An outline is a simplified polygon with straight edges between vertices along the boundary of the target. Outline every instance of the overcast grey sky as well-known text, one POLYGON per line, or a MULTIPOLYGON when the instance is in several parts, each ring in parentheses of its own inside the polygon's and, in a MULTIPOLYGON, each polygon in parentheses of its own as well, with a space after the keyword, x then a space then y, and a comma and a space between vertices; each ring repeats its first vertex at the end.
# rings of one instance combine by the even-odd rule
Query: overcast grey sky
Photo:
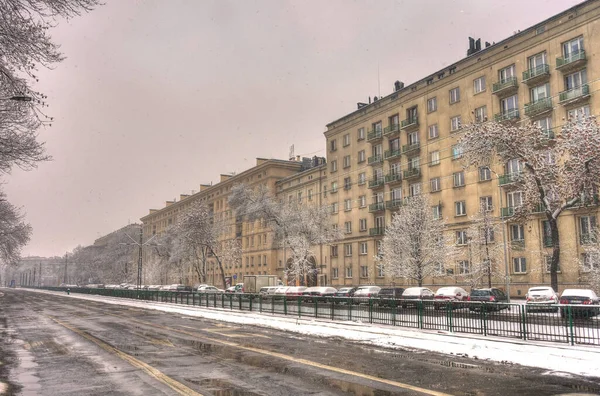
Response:
POLYGON ((41 70, 38 88, 49 96, 48 113, 56 119, 53 125, 39 133, 54 161, 42 164, 32 172, 15 171, 5 181, 9 200, 24 209, 35 231, 24 255, 60 256, 80 244, 85 245, 147 214, 149 208, 162 208, 165 201, 199 189, 199 184, 217 182, 220 173, 240 172, 254 165, 256 157, 287 159, 290 144, 294 144, 296 154, 325 156, 324 125, 354 110, 357 102, 378 94, 378 64, 382 95, 390 94, 395 80, 409 84, 466 56, 469 36, 496 42, 581 2, 577 0, 380 0, 376 1, 158 0, 151 1, 105 0, 106 4, 89 14, 59 25, 52 34, 68 58, 52 70, 41 70))

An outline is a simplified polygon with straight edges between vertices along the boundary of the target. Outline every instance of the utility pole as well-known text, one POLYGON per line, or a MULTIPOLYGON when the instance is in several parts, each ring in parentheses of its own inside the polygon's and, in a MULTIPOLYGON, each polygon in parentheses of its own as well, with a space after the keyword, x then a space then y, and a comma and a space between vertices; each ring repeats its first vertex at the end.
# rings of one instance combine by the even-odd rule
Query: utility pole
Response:
POLYGON ((68 262, 68 253, 66 253, 65 256, 65 264, 64 277, 64 281, 63 283, 67 284, 68 262))
POLYGON ((137 285, 137 289, 139 290, 141 289, 142 281, 142 257, 143 237, 143 227, 140 227, 139 238, 139 249, 138 268, 137 285))
POLYGON ((42 264, 40 261, 39 266, 39 277, 38 286, 41 287, 42 285, 42 264))

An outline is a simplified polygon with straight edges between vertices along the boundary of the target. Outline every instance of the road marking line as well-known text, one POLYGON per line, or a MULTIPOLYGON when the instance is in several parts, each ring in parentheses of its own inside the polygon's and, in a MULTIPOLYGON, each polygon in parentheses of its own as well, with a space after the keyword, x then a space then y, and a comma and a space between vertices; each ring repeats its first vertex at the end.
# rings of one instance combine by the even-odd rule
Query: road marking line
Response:
POLYGON ((221 328, 211 329, 213 328, 205 329, 199 329, 186 326, 181 327, 187 327, 196 330, 204 331, 209 332, 212 334, 217 334, 228 337, 235 338, 250 338, 259 337, 269 339, 271 339, 271 337, 259 334, 227 334, 224 332, 236 331, 240 328, 221 328))
POLYGON ((171 347, 175 347, 174 346, 168 339, 157 339, 138 332, 133 332, 133 334, 134 334, 149 341, 153 344, 159 345, 163 345, 171 347))
POLYGON ((94 336, 86 332, 71 326, 57 319, 50 317, 53 321, 96 344, 108 352, 116 355, 133 366, 138 368, 145 372, 150 376, 163 383, 181 395, 188 396, 204 396, 163 373, 157 369, 125 353, 94 336))
MULTIPOLYGON (((370 375, 319 363, 308 360, 290 356, 280 353, 242 345, 233 342, 207 337, 197 332, 190 332, 178 329, 172 327, 164 326, 147 322, 136 319, 128 318, 131 321, 159 328, 169 331, 173 331, 188 335, 196 338, 200 338, 225 345, 244 350, 278 358, 289 361, 346 375, 358 377, 372 381, 377 382, 396 387, 410 390, 433 396, 453 396, 445 393, 418 387, 408 384, 381 378, 370 375)), ((110 315, 118 316, 115 313, 110 315)))

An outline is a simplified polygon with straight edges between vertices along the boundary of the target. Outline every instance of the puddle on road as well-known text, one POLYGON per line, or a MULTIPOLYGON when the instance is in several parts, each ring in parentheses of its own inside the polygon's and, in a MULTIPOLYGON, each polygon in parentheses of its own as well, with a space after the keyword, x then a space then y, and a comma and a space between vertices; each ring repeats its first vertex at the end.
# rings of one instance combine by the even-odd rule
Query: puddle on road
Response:
POLYGON ((22 388, 20 394, 24 396, 31 396, 38 395, 42 385, 39 384, 39 379, 35 374, 35 369, 38 365, 34 360, 33 355, 25 347, 25 343, 20 340, 15 340, 15 344, 21 345, 21 348, 15 348, 15 353, 19 362, 17 366, 11 374, 10 382, 19 384, 22 388))
POLYGON ((204 379, 200 380, 186 379, 188 381, 198 385, 202 387, 209 392, 214 396, 259 396, 260 394, 245 390, 241 388, 236 386, 230 382, 222 379, 204 379))

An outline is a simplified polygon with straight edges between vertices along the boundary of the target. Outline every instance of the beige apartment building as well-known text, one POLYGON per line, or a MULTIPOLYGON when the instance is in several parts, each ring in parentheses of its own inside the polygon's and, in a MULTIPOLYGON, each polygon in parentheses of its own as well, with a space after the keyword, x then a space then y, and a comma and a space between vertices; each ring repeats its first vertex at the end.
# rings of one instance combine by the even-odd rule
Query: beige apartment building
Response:
MULTIPOLYGON (((424 193, 430 195, 433 215, 443 217, 460 245, 465 243, 465 232, 470 218, 484 203, 496 217, 509 217, 521 198, 520 192, 511 190, 509 174, 518 170, 518 164, 513 162, 491 169, 464 169, 460 160, 461 150, 456 143, 461 134, 461 125, 488 120, 521 123, 538 123, 551 135, 561 128, 565 120, 580 113, 598 114, 600 65, 600 1, 593 0, 581 4, 493 45, 472 40, 467 57, 408 86, 397 81, 393 93, 369 103, 359 103, 357 110, 328 124, 326 129, 328 173, 323 197, 332 207, 332 221, 345 230, 346 238, 340 243, 330 248, 328 272, 333 286, 365 284, 407 284, 402 279, 386 279, 374 259, 378 243, 393 215, 405 197, 424 193)), ((525 224, 506 224, 505 233, 509 248, 506 259, 513 296, 524 295, 530 285, 550 284, 547 261, 551 251, 541 215, 539 219, 525 224)), ((562 254, 559 278, 560 288, 585 283, 585 269, 580 264, 589 232, 597 223, 597 209, 570 210, 560 218, 562 254)), ((466 270, 464 260, 445 263, 446 276, 428 280, 428 285, 461 283, 466 270)), ((495 285, 502 287, 505 281, 505 262, 495 263, 495 285)), ((502 243, 502 235, 496 235, 497 243, 502 243)))

